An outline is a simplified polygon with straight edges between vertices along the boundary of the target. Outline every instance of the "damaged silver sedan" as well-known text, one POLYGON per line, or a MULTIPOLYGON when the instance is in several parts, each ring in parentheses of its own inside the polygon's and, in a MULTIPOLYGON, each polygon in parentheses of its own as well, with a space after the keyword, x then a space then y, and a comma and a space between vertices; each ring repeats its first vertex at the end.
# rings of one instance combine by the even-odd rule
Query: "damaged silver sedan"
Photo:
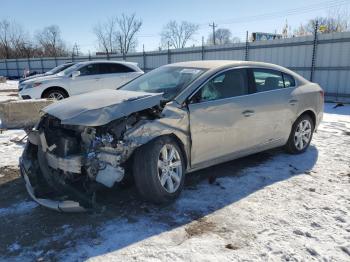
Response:
POLYGON ((313 132, 322 119, 323 101, 323 91, 317 84, 311 83, 292 71, 282 67, 266 63, 235 61, 198 61, 166 65, 150 72, 125 85, 118 90, 102 90, 66 99, 51 105, 44 109, 44 114, 35 128, 28 133, 28 142, 20 161, 20 167, 29 193, 33 199, 42 205, 60 211, 81 211, 96 207, 96 194, 100 189, 134 181, 139 193, 143 199, 156 203, 166 203, 177 198, 183 189, 185 175, 192 171, 275 147, 285 146, 290 153, 303 153, 311 142, 313 132))

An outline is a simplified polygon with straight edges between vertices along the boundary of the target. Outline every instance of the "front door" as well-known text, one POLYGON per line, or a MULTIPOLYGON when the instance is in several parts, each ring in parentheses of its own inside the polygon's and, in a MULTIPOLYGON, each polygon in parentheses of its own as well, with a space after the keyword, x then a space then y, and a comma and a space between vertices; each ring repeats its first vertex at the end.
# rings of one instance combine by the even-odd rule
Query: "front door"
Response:
POLYGON ((79 69, 80 73, 80 75, 74 78, 70 78, 69 89, 71 95, 77 95, 83 93, 94 91, 100 89, 102 79, 103 75, 100 74, 100 67, 98 63, 93 63, 95 64, 90 64, 83 67, 79 69))
POLYGON ((191 98, 188 106, 190 118, 190 128, 192 144, 191 151, 191 162, 192 168, 204 162, 230 155, 237 152, 246 150, 255 145, 254 114, 250 100, 247 69, 230 69, 215 76, 200 88, 196 94, 191 98))

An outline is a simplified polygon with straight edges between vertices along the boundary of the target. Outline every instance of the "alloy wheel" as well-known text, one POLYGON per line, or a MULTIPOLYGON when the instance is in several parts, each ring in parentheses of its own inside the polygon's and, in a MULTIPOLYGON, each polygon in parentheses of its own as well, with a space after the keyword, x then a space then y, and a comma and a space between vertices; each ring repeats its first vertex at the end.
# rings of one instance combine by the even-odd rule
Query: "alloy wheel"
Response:
POLYGON ((311 138, 312 132, 312 126, 309 120, 303 119, 298 125, 295 131, 294 136, 294 143, 296 148, 300 151, 304 149, 309 143, 311 138))
POLYGON ((64 97, 61 93, 57 92, 51 92, 48 97, 49 99, 60 100, 64 99, 64 97))
POLYGON ((180 155, 176 147, 170 144, 165 144, 160 151, 158 161, 158 177, 160 182, 162 186, 168 193, 172 193, 176 192, 180 185, 182 176, 182 165, 180 155))

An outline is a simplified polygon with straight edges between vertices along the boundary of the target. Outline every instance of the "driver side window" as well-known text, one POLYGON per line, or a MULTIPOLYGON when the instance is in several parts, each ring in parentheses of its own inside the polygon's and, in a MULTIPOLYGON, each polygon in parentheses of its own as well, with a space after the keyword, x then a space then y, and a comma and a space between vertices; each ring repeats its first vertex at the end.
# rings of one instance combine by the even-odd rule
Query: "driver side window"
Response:
POLYGON ((84 76, 93 75, 99 74, 99 64, 95 63, 97 64, 93 64, 87 65, 83 67, 79 70, 80 72, 80 76, 84 76))
POLYGON ((233 69, 220 74, 216 76, 210 80, 205 84, 201 88, 192 98, 192 103, 197 103, 216 100, 244 95, 248 94, 248 90, 247 71, 246 69, 233 69))

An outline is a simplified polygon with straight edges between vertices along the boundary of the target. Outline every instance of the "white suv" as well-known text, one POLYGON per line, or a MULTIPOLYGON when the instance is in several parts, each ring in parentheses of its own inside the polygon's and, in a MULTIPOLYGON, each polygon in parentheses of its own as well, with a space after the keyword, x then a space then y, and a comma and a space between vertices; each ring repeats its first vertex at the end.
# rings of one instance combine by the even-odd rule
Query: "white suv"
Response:
POLYGON ((115 61, 89 61, 87 62, 80 62, 54 75, 38 77, 30 80, 24 81, 19 84, 19 96, 23 99, 31 99, 50 98, 60 100, 70 96, 76 95, 101 89, 115 89, 141 75, 144 73, 137 65, 136 63, 115 61))

